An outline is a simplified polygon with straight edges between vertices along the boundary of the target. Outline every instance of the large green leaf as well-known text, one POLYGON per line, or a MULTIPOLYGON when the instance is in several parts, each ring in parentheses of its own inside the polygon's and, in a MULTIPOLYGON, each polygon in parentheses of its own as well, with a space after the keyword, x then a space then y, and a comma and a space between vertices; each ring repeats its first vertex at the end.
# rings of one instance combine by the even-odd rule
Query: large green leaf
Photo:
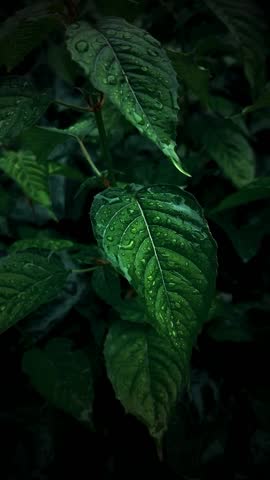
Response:
POLYGON ((261 177, 256 179, 252 182, 242 188, 238 191, 228 196, 217 205, 212 211, 214 213, 229 209, 231 209, 241 205, 247 204, 254 201, 269 198, 270 196, 270 177, 261 177))
POLYGON ((24 57, 42 42, 49 34, 54 29, 59 29, 59 26, 63 25, 63 17, 61 20, 61 14, 63 11, 63 2, 50 2, 39 2, 34 5, 29 6, 21 10, 17 11, 15 15, 7 19, 2 25, 0 29, 0 64, 4 64, 9 71, 24 59, 24 57))
POLYGON ((25 353, 23 359, 23 371, 29 376, 32 383, 37 391, 56 407, 61 409, 72 415, 80 421, 87 423, 91 425, 92 406, 94 397, 93 380, 93 376, 90 359, 87 353, 82 350, 73 349, 72 343, 69 339, 63 338, 53 338, 46 346, 43 350, 35 348, 25 353))
POLYGON ((0 331, 2 332, 12 326, 19 321, 35 310, 41 305, 50 301, 59 294, 65 283, 68 273, 64 268, 61 261, 55 255, 48 258, 42 255, 26 253, 20 253, 16 254, 12 254, 2 259, 0 263, 0 331))
POLYGON ((178 393, 186 381, 184 372, 185 366, 181 357, 168 340, 157 333, 151 326, 126 322, 116 322, 110 329, 105 344, 105 357, 107 372, 115 391, 117 398, 121 401, 127 412, 134 415, 146 424, 151 435, 159 441, 167 428, 168 419, 172 408, 176 400, 178 393))
POLYGON ((8 76, 0 78, 0 140, 6 142, 9 138, 18 136, 22 131, 34 125, 43 114, 48 107, 51 100, 50 96, 47 91, 41 92, 37 91, 31 82, 24 77, 14 76, 8 76))
POLYGON ((214 290, 216 269, 216 248, 201 210, 194 198, 179 187, 169 186, 154 186, 146 188, 134 186, 123 189, 111 188, 95 196, 91 211, 91 217, 95 235, 108 260, 124 275, 137 291, 144 302, 153 326, 162 334, 169 337, 183 355, 189 356, 195 339, 207 314, 214 290))
POLYGON ((264 78, 264 65, 265 47, 264 43, 265 25, 264 19, 261 11, 254 1, 250 0, 205 0, 206 4, 213 12, 226 26, 233 36, 237 48, 241 53, 244 64, 246 75, 254 92, 261 88, 264 78))
POLYGON ((208 104, 209 84, 209 72, 203 67, 195 63, 192 55, 187 53, 171 51, 167 49, 167 53, 178 76, 179 82, 183 82, 188 90, 192 93, 196 95, 203 104, 208 104))
POLYGON ((13 152, 15 151, 5 151, 2 157, 0 157, 0 168, 8 175, 17 182, 24 192, 26 196, 35 202, 39 203, 50 210, 52 205, 49 191, 48 180, 48 171, 46 165, 38 162, 37 158, 31 153, 23 151, 13 152))
POLYGON ((159 42, 146 32, 122 19, 113 17, 108 17, 101 20, 93 27, 84 21, 70 26, 67 33, 67 45, 73 58, 84 70, 87 76, 98 90, 104 92, 130 122, 142 133, 152 140, 172 161, 177 168, 183 172, 180 161, 175 151, 175 139, 178 108, 177 99, 177 93, 178 85, 175 72, 165 52, 161 47, 159 42))
POLYGON ((190 131, 192 136, 205 150, 208 154, 219 166, 236 187, 240 188, 249 183, 254 179, 255 173, 255 160, 253 151, 248 142, 237 125, 230 120, 203 115, 199 115, 190 120, 190 131))

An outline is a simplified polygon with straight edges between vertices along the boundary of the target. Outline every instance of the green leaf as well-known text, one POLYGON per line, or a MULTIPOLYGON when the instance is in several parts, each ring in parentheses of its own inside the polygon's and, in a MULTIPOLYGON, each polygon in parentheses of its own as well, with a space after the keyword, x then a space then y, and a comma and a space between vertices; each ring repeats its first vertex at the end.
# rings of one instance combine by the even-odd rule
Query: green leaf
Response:
POLYGON ((139 323, 149 323, 149 319, 146 315, 145 309, 138 297, 127 298, 120 303, 120 301, 114 308, 119 314, 122 320, 130 322, 139 323))
POLYGON ((23 253, 17 253, 3 258, 0 263, 0 331, 2 332, 9 328, 35 310, 41 305, 50 301, 57 296, 65 284, 68 273, 64 268, 62 263, 55 255, 49 258, 37 254, 23 253))
POLYGON ((57 29, 63 24, 63 19, 61 19, 61 14, 63 10, 62 2, 48 2, 44 2, 29 6, 21 10, 17 11, 15 15, 7 19, 2 25, 0 31, 0 64, 5 65, 9 71, 21 62, 27 54, 31 52, 35 48, 47 37, 52 30, 57 29))
POLYGON ((253 340, 251 326, 248 321, 248 311, 253 308, 256 308, 256 303, 243 303, 234 305, 234 304, 222 302, 222 300, 218 299, 217 307, 212 320, 209 324, 207 331, 208 335, 217 341, 222 341, 245 342, 253 340))
POLYGON ((247 262, 253 258, 257 254, 264 236, 270 233, 269 217, 270 213, 270 209, 266 207, 254 213, 249 212, 249 218, 247 218, 244 224, 234 220, 234 211, 232 210, 223 213, 211 214, 211 218, 225 231, 232 243, 236 251, 243 261, 247 262))
POLYGON ((101 266, 96 270, 93 273, 91 281, 93 289, 99 298, 100 298, 104 301, 110 305, 118 305, 121 301, 121 290, 120 285, 119 276, 116 271, 109 266, 101 266))
POLYGON ((258 97, 254 102, 253 105, 244 108, 242 112, 244 114, 265 108, 270 108, 270 83, 268 83, 264 88, 258 97))
MULTIPOLYGON (((105 102, 102 108, 102 113, 103 121, 106 127, 106 132, 110 140, 114 142, 121 139, 124 135, 130 128, 130 124, 126 120, 121 113, 118 108, 116 108, 114 104, 106 98, 105 102)), ((81 138, 88 138, 91 142, 96 143, 99 141, 99 134, 95 117, 94 113, 90 113, 81 117, 75 124, 64 130, 64 132, 74 135, 81 138)))
POLYGON ((48 161, 48 171, 49 175, 58 175, 63 176, 69 179, 77 181, 82 181, 86 178, 85 177, 79 170, 68 165, 50 161, 49 163, 48 161))
POLYGON ((228 196, 218 204, 218 206, 213 209, 211 213, 215 213, 234 208, 238 206, 247 204, 254 201, 269 198, 270 196, 270 177, 261 177, 256 179, 252 182, 242 188, 238 191, 228 196))
POLYGON ((0 159, 0 168, 15 181, 18 183, 27 197, 47 208, 53 217, 55 216, 51 210, 52 204, 49 191, 48 182, 48 171, 46 165, 38 162, 36 158, 32 153, 21 151, 16 152, 10 151, 5 151, 3 155, 0 159))
POLYGON ((208 101, 209 85, 209 74, 207 70, 203 67, 195 63, 192 54, 187 54, 187 53, 171 51, 167 49, 166 52, 171 61, 175 71, 176 71, 179 83, 184 82, 186 88, 198 97, 202 104, 207 105, 208 101))
POLYGON ((206 4, 228 29, 232 35, 236 44, 236 48, 240 50, 245 69, 246 75, 254 92, 261 88, 264 81, 264 72, 265 50, 264 38, 265 34, 265 23, 264 18, 260 9, 253 0, 239 0, 236 2, 229 0, 205 0, 206 4))
POLYGON ((167 428, 168 419, 172 408, 177 398, 178 393, 186 381, 182 359, 169 341, 158 334, 151 326, 134 324, 127 322, 116 322, 111 326, 106 340, 104 349, 107 372, 116 394, 128 413, 133 414, 146 425, 150 433, 159 442, 167 428))
POLYGON ((0 77, 0 140, 5 142, 10 138, 18 136, 22 131, 34 125, 47 109, 51 101, 51 97, 47 91, 40 92, 36 90, 32 83, 24 77, 14 76, 0 77))
POLYGON ((92 425, 92 409, 94 397, 93 376, 91 362, 87 353, 82 350, 74 349, 71 340, 64 338, 55 338, 48 343, 44 349, 35 348, 29 351, 24 354, 22 366, 23 370, 30 378, 31 382, 36 390, 46 399, 57 408, 61 409, 70 414, 80 421, 84 423, 92 425))
POLYGON ((120 18, 108 17, 101 20, 93 27, 85 22, 76 23, 70 26, 67 32, 67 45, 72 57, 84 70, 86 75, 91 81, 95 88, 105 93, 127 119, 142 133, 154 142, 182 173, 184 173, 180 160, 175 151, 175 143, 177 116, 178 112, 177 95, 178 85, 175 72, 165 52, 161 47, 159 42, 146 32, 120 18))
POLYGON ((33 239, 24 239, 14 242, 11 246, 9 250, 11 253, 15 253, 21 251, 29 249, 49 250, 53 252, 69 249, 73 248, 76 244, 70 240, 61 239, 41 238, 35 238, 33 239))
POLYGON ((23 132, 21 137, 22 147, 25 150, 32 151, 36 156, 39 160, 40 163, 44 161, 44 164, 49 156, 57 146, 64 143, 72 138, 66 131, 55 128, 49 127, 43 127, 35 126, 23 132))
POLYGON ((239 128, 230 120, 202 115, 195 117, 190 122, 190 130, 192 134, 209 155, 219 166, 236 187, 240 188, 249 183, 254 179, 255 173, 255 160, 253 150, 239 128))
POLYGON ((124 189, 111 188, 97 195, 92 205, 91 218, 95 235, 108 260, 123 274, 136 290, 143 301, 153 326, 159 333, 169 337, 184 358, 189 357, 195 339, 207 314, 214 290, 216 269, 216 248, 201 210, 194 198, 177 186, 154 186, 146 188, 138 186, 130 186, 124 189))

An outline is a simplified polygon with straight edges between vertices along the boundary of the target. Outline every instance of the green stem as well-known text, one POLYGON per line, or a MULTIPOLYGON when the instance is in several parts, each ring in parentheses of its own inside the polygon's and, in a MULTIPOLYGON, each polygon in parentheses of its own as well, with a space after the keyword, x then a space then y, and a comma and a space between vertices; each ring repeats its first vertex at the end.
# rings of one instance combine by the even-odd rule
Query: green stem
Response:
POLYGON ((69 109, 75 110, 80 112, 89 113, 89 108, 87 107, 82 107, 75 105, 69 104, 60 100, 54 100, 54 103, 61 105, 69 109))
POLYGON ((108 141, 106 132, 102 116, 102 112, 100 108, 94 111, 94 112, 98 129, 99 133, 100 140, 102 152, 103 157, 107 165, 109 172, 112 184, 115 183, 115 179, 113 170, 113 166, 112 159, 108 146, 108 141))
POLYGON ((95 267, 91 267, 83 269, 74 269, 70 271, 73 273, 85 273, 93 271, 101 267, 96 266, 95 267))
POLYGON ((79 144, 82 152, 84 156, 88 162, 96 176, 101 177, 102 177, 102 173, 100 172, 94 163, 90 155, 86 149, 84 144, 81 139, 77 136, 75 136, 75 137, 79 144))

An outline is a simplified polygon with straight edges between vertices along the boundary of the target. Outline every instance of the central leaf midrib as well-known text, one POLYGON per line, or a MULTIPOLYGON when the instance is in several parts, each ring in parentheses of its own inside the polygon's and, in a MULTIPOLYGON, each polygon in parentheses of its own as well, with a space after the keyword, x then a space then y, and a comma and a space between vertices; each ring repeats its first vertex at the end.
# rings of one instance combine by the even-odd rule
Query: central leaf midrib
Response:
POLYGON ((119 65, 122 73, 125 78, 131 92, 135 100, 143 114, 146 118, 149 124, 154 131, 155 131, 152 124, 149 120, 148 116, 145 112, 138 99, 137 96, 132 87, 129 79, 126 73, 123 68, 118 56, 109 40, 108 39, 102 31, 97 29, 104 39, 109 47, 110 47, 115 59, 119 65))
POLYGON ((143 209, 138 199, 139 198, 135 198, 136 201, 146 227, 149 237, 154 253, 157 262, 161 277, 163 286, 166 294, 166 299, 171 313, 172 311, 171 304, 164 277, 162 269, 159 258, 154 241, 152 235, 152 234, 145 216, 143 210, 143 209))

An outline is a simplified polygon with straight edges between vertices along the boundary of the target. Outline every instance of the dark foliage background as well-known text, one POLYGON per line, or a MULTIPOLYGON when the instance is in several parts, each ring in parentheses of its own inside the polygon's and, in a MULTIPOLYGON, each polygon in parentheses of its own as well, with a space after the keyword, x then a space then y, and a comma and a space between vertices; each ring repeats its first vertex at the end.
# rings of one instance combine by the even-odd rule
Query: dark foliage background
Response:
MULTIPOLYGON (((188 90, 186 84, 181 84, 181 109, 177 144, 185 146, 181 157, 193 176, 188 180, 171 166, 152 144, 131 127, 116 125, 111 129, 110 146, 116 170, 123 172, 121 179, 141 183, 176 183, 187 186, 206 210, 212 233, 218 244, 219 270, 217 284, 219 306, 203 330, 193 353, 190 389, 177 405, 164 441, 164 459, 160 464, 153 441, 144 426, 125 412, 115 396, 103 366, 97 367, 92 429, 51 405, 34 390, 21 368, 23 352, 34 346, 42 347, 53 337, 68 337, 79 347, 91 346, 91 354, 100 366, 101 341, 113 311, 91 288, 91 274, 75 276, 69 283, 61 299, 45 306, 0 336, 0 427, 2 442, 0 453, 0 478, 4 480, 50 480, 62 478, 112 478, 147 476, 170 479, 268 479, 270 474, 270 389, 268 368, 270 363, 269 286, 269 200, 258 200, 230 210, 217 217, 209 212, 225 197, 236 191, 236 187, 200 144, 203 116, 206 110, 188 90)), ((199 42, 213 37, 210 49, 197 59, 210 73, 209 91, 211 95, 214 114, 223 121, 227 114, 237 113, 254 102, 250 87, 234 46, 226 43, 226 28, 201 1, 102 0, 95 3, 83 2, 76 8, 85 10, 85 17, 92 21, 98 13, 123 17, 146 29, 165 46, 181 48, 185 52, 192 52, 199 42), (229 51, 214 53, 214 46, 229 51)), ((47 235, 92 244, 94 240, 89 221, 89 207, 94 196, 102 187, 96 183, 74 199, 80 183, 62 176, 52 176, 50 185, 54 211, 60 222, 52 221, 41 207, 32 207, 12 180, 3 174, 0 179, 0 253, 4 256, 15 240, 47 235)), ((11 71, 13 75, 29 75, 39 89, 52 88, 55 97, 69 103, 80 102, 80 93, 72 86, 82 87, 85 81, 72 63, 65 60, 62 48, 62 31, 56 31, 11 71)), ((259 176, 270 176, 269 136, 270 132, 269 107, 249 114, 240 121, 256 157, 256 171, 259 176)), ((68 142, 54 150, 53 158, 78 169, 84 176, 92 175, 76 144, 68 142)), ((67 128, 80 118, 80 114, 52 104, 39 124, 67 128)), ((16 1, 0 6, 0 17, 2 21, 30 2, 16 1)), ((101 169, 105 169, 100 153, 97 137, 88 138, 88 147, 101 169)), ((269 76, 269 30, 265 33, 266 47, 266 81, 269 76)), ((264 18, 269 20, 269 6, 261 3, 264 18)), ((122 290, 128 291, 127 283, 122 281, 122 290)), ((8 75, 3 65, 1 75, 8 75)), ((17 139, 11 146, 17 148, 17 139)))

